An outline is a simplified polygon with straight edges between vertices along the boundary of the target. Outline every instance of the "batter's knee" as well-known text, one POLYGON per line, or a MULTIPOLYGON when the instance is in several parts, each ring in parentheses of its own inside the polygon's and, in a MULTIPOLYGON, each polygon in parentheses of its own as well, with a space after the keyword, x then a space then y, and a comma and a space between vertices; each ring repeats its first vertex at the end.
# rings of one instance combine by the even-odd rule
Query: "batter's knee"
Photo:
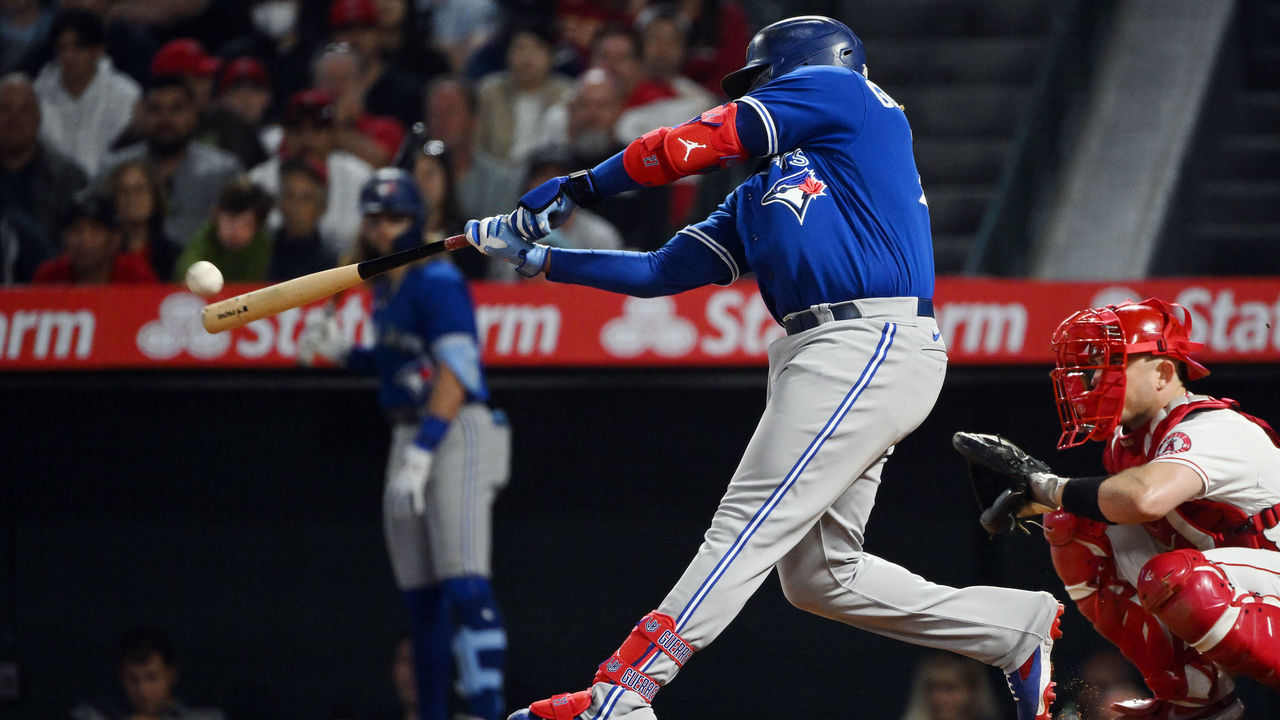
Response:
POLYGON ((820 606, 814 586, 818 578, 822 577, 823 573, 806 567, 800 567, 800 564, 790 559, 785 559, 777 565, 779 579, 784 597, 795 607, 806 612, 816 612, 820 606))

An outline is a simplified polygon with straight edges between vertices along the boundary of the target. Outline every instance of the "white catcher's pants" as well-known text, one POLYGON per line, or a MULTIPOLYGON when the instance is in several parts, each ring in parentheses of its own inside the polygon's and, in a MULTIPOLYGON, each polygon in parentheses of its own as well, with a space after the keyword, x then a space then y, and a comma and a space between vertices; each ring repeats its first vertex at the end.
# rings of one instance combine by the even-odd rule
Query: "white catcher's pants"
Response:
MULTIPOLYGON (((954 588, 934 584, 894 564, 863 552, 863 535, 885 464, 894 447, 923 421, 935 403, 945 375, 946 351, 933 318, 915 317, 915 298, 859 301, 864 318, 829 323, 776 341, 769 347, 770 367, 767 407, 718 508, 698 554, 657 610, 676 618, 677 631, 696 649, 703 649, 719 635, 775 566, 788 600, 806 611, 920 646, 949 650, 1010 671, 1025 660, 1049 632, 1058 607, 1051 594, 985 586, 954 588)), ((587 719, 652 718, 652 711, 637 694, 597 682, 587 719)), ((664 686, 679 668, 660 652, 637 666, 664 686)))

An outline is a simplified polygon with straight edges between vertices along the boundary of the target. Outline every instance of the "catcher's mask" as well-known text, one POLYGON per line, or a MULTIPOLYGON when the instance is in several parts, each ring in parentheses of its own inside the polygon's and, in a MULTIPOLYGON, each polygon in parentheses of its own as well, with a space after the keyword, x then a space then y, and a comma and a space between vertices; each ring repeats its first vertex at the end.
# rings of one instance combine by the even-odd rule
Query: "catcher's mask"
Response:
POLYGON ((1204 344, 1190 340, 1191 316, 1179 305, 1154 298, 1128 302, 1080 311, 1063 320, 1052 336, 1051 346, 1056 356, 1056 368, 1051 372, 1059 417, 1063 430, 1057 448, 1063 449, 1080 445, 1089 440, 1108 440, 1119 424, 1124 406, 1127 362, 1130 355, 1147 354, 1169 357, 1184 363, 1189 381, 1206 376, 1209 370, 1190 357, 1190 353, 1202 351, 1204 344))

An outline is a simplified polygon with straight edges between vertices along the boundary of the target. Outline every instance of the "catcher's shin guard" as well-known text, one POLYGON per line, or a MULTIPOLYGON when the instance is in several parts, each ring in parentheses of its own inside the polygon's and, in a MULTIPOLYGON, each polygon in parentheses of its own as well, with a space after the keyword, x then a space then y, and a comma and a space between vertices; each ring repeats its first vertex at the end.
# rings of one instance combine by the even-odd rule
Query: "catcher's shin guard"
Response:
POLYGON ((1044 515, 1045 536, 1050 544, 1052 562, 1072 600, 1100 634, 1118 648, 1123 655, 1136 666, 1156 698, 1202 703, 1219 695, 1218 672, 1212 664, 1168 631, 1156 617, 1143 609, 1135 589, 1119 577, 1105 524, 1060 510, 1044 515), (1189 675, 1197 676, 1189 682, 1189 675))
POLYGON ((1251 593, 1239 593, 1221 569, 1197 550, 1184 549, 1160 554, 1148 561, 1141 571, 1137 588, 1143 607, 1158 618, 1176 635, 1197 649, 1204 658, 1216 662, 1231 672, 1249 676, 1276 690, 1280 687, 1280 608, 1251 593))

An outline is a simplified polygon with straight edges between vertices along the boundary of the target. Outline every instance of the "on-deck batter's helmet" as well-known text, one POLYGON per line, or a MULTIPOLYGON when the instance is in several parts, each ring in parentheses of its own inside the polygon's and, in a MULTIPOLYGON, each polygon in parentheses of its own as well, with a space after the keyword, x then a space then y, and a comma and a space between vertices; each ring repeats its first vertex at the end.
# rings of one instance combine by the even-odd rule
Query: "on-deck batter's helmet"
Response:
POLYGON ((800 16, 776 22, 757 32, 748 45, 744 67, 726 75, 721 82, 722 88, 730 98, 737 98, 773 79, 781 76, 801 66, 814 65, 826 65, 847 67, 866 75, 866 61, 863 43, 847 26, 836 20, 821 16, 800 16))
POLYGON ((426 221, 426 210, 413 177, 402 168, 386 167, 377 170, 363 186, 360 193, 360 210, 363 215, 380 214, 393 214, 411 217, 414 221, 410 228, 395 239, 395 249, 402 250, 421 245, 423 228, 426 221))
POLYGON ((1056 355, 1056 366, 1052 373, 1056 402, 1063 431, 1058 445, 1059 449, 1081 445, 1089 439, 1107 441, 1119 423, 1124 405, 1127 361, 1130 356, 1140 354, 1167 356, 1184 364, 1189 381, 1209 375, 1209 370, 1189 355, 1204 348, 1204 344, 1190 340, 1191 316, 1179 305, 1154 298, 1128 302, 1080 311, 1063 321, 1051 337, 1051 347, 1056 355))

